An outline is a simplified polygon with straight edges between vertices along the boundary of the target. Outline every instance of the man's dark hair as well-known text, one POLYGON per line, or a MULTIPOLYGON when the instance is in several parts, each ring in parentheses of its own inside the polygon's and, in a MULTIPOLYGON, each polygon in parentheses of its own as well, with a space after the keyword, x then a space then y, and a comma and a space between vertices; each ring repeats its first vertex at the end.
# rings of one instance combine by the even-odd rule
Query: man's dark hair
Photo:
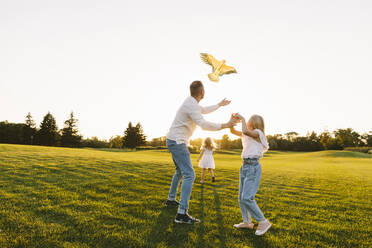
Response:
POLYGON ((190 84, 190 92, 191 96, 195 97, 199 95, 200 92, 203 87, 203 85, 201 81, 195 81, 190 84))

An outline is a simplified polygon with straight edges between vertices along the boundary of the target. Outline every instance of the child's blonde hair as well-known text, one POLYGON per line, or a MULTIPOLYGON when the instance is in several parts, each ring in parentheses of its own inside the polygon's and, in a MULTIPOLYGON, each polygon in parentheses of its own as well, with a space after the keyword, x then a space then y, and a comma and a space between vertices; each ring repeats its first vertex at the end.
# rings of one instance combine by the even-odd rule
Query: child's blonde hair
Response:
POLYGON ((216 147, 215 146, 211 138, 209 137, 208 137, 204 140, 203 144, 203 148, 210 149, 208 150, 212 150, 216 147))
POLYGON ((264 129, 265 129, 264 121, 263 117, 262 117, 259 115, 252 115, 250 119, 252 120, 253 127, 254 129, 258 129, 262 131, 264 133, 265 133, 264 129))

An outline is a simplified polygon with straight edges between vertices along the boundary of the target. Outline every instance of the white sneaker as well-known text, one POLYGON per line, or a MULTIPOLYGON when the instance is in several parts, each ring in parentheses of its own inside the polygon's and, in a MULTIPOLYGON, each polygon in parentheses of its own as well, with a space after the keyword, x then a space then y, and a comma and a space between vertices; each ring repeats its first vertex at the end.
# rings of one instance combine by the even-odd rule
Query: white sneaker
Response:
POLYGON ((259 236, 262 235, 268 231, 271 226, 271 224, 268 220, 264 220, 266 221, 259 222, 258 227, 255 233, 255 234, 259 236))

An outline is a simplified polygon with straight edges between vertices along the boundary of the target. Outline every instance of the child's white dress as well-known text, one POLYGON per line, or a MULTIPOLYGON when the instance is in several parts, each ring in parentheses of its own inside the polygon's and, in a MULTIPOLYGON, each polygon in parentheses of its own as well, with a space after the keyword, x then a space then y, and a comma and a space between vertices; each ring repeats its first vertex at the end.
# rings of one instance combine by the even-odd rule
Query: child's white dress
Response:
POLYGON ((215 165, 213 157, 213 150, 208 149, 206 148, 202 148, 203 151, 204 149, 204 154, 198 165, 201 168, 208 168, 215 169, 215 165))

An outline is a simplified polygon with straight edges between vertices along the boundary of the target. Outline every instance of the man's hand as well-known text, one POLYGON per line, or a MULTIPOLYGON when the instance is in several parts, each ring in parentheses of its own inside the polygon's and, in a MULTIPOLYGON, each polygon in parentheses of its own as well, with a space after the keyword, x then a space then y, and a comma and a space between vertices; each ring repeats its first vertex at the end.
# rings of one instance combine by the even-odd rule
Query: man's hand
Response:
POLYGON ((231 128, 235 126, 237 124, 238 120, 236 118, 232 118, 229 120, 230 121, 226 123, 221 125, 221 128, 231 128))
POLYGON ((217 104, 220 106, 225 106, 231 103, 231 101, 230 101, 225 98, 220 102, 217 104))

